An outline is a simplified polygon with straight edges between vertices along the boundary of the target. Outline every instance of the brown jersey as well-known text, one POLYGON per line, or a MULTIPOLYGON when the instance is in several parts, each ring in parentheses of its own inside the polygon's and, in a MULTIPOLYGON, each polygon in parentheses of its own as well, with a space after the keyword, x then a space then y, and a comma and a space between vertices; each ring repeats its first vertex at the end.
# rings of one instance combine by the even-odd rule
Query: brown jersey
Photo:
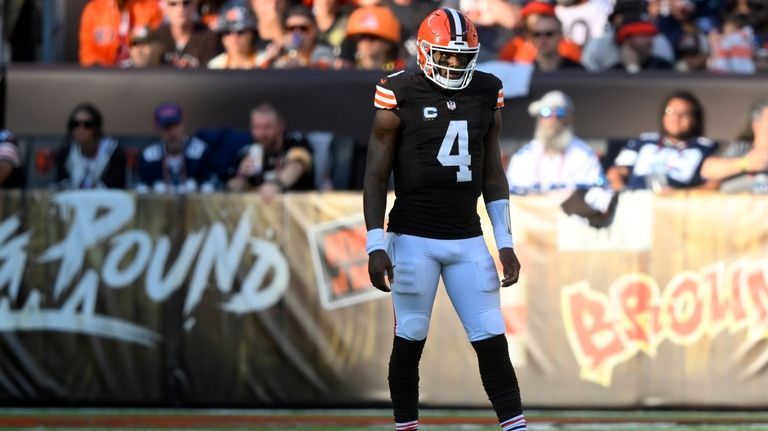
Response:
POLYGON ((477 208, 478 198, 482 191, 483 165, 485 149, 485 136, 492 124, 494 111, 503 106, 502 83, 493 75, 476 71, 468 87, 459 91, 443 91, 434 86, 423 74, 403 71, 382 78, 376 88, 374 104, 377 108, 392 110, 401 119, 400 134, 394 156, 395 204, 389 215, 388 230, 392 232, 441 239, 460 239, 482 235, 477 208))

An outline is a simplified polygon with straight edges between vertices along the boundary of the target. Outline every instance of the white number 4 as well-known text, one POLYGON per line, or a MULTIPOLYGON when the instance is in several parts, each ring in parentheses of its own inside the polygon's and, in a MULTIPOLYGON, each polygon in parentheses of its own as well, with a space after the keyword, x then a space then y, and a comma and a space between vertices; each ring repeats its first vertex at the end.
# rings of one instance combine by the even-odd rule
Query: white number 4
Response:
POLYGON ((456 182, 467 182, 472 181, 472 173, 469 167, 471 163, 471 157, 468 150, 469 139, 468 136, 468 126, 466 120, 459 120, 455 121, 451 121, 438 153, 437 160, 444 166, 458 166, 459 170, 456 174, 456 182), (458 141, 458 154, 451 154, 455 141, 458 141))

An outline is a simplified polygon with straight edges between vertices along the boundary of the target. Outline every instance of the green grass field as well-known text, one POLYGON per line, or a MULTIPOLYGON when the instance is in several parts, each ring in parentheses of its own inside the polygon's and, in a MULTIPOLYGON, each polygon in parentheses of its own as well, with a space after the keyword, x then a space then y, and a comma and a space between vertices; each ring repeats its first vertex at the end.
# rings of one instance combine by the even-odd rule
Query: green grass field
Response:
MULTIPOLYGON (((135 409, 59 409, 0 409, 0 430, 192 430, 351 431, 381 431, 394 429, 389 411, 376 409, 356 410, 287 410, 135 409)), ((600 431, 656 431, 665 430, 688 431, 768 431, 768 412, 670 411, 613 411, 531 410, 526 413, 531 431, 557 430, 600 431)), ((499 431, 491 410, 436 410, 424 409, 421 414, 421 430, 460 430, 499 431)))

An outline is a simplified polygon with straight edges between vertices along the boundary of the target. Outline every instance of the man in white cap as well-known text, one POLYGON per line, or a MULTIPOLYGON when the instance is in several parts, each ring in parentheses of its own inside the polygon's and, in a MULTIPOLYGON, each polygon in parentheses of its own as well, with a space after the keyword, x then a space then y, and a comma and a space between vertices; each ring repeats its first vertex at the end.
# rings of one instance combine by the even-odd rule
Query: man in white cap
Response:
POLYGON ((511 193, 516 194, 547 193, 556 190, 571 190, 579 188, 586 188, 601 185, 603 181, 602 168, 595 152, 582 140, 573 134, 573 103, 567 95, 560 91, 551 91, 529 105, 529 114, 537 119, 534 138, 515 153, 512 157, 506 173, 511 193))

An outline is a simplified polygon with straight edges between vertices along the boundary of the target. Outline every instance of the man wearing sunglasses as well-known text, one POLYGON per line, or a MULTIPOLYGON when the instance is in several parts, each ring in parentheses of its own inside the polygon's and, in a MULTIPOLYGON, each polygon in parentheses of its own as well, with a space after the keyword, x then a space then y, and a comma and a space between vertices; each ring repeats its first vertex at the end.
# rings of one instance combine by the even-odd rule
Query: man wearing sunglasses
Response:
POLYGON ((512 157, 507 170, 507 176, 512 194, 546 193, 558 190, 571 191, 577 188, 586 188, 599 185, 603 177, 603 172, 596 153, 582 140, 574 135, 573 126, 573 118, 574 108, 571 99, 561 91, 552 91, 547 93, 540 99, 529 105, 529 114, 536 119, 534 139, 518 150, 512 157))
POLYGON ((165 21, 163 25, 158 28, 154 37, 157 42, 157 63, 178 68, 195 68, 204 67, 221 51, 217 36, 206 26, 198 20, 198 0, 160 0, 160 5, 165 21))
POLYGON ((285 20, 285 27, 288 33, 284 42, 283 53, 274 63, 273 68, 309 68, 328 69, 334 66, 335 60, 332 48, 324 43, 318 41, 318 28, 312 10, 305 6, 299 5, 290 9, 285 20))

